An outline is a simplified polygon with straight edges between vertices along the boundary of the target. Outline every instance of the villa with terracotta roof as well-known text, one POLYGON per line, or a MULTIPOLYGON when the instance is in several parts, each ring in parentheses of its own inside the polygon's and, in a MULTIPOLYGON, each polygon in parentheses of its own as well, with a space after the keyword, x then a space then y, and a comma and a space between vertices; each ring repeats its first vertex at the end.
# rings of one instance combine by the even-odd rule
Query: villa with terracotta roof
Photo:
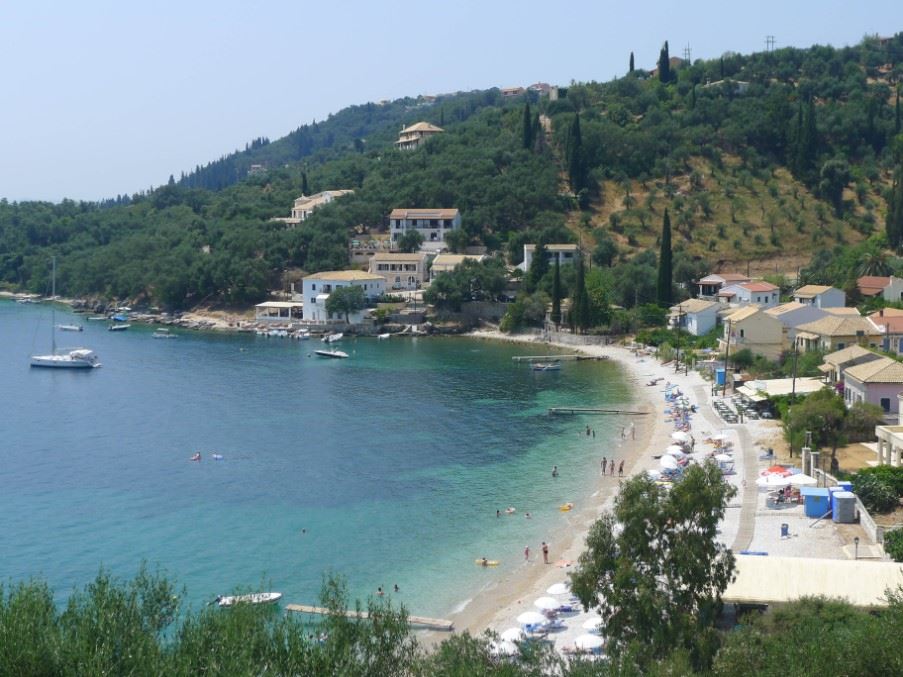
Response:
POLYGON ((756 304, 764 308, 769 308, 778 305, 779 299, 779 287, 764 281, 750 281, 726 285, 719 290, 716 296, 719 303, 725 303, 733 305, 741 305, 756 304))
POLYGON ((424 252, 407 253, 389 252, 377 252, 369 260, 369 273, 382 276, 386 280, 386 289, 399 290, 415 290, 420 288, 427 279, 427 265, 428 255, 424 252))
POLYGON ((337 198, 354 193, 354 191, 349 189, 331 190, 324 191, 308 196, 303 195, 296 199, 293 206, 290 217, 277 217, 271 220, 282 222, 291 225, 295 225, 299 224, 308 218, 317 208, 330 203, 337 198))
POLYGON ((735 311, 724 318, 724 334, 719 340, 719 350, 724 353, 729 346, 730 352, 734 353, 739 350, 748 349, 754 354, 761 355, 770 360, 777 360, 782 352, 783 326, 777 319, 767 314, 761 309, 753 304, 735 311))
POLYGON ((445 233, 461 227, 461 216, 459 210, 454 208, 448 209, 441 208, 437 209, 393 209, 389 216, 390 241, 396 246, 407 230, 417 230, 423 237, 423 250, 438 252, 445 247, 445 233))
POLYGON ((813 306, 818 308, 841 307, 845 306, 846 300, 846 296, 844 292, 831 286, 819 285, 805 285, 794 291, 794 301, 799 303, 813 306))
POLYGON ((903 390, 903 363, 887 357, 879 357, 878 359, 847 368, 843 371, 844 399, 848 407, 858 402, 866 402, 880 406, 886 415, 895 417, 899 414, 898 396, 903 390))
POLYGON ((430 279, 433 280, 440 274, 453 271, 455 267, 467 260, 472 260, 477 262, 481 262, 487 259, 487 255, 481 254, 470 255, 466 254, 457 254, 443 253, 438 255, 434 258, 430 267, 430 279))
POLYGON ((829 314, 827 316, 809 323, 802 324, 797 327, 796 342, 797 348, 802 352, 813 350, 820 350, 826 352, 830 352, 842 349, 852 345, 876 347, 881 333, 867 318, 860 316, 835 315, 829 314))
POLYGON ((882 334, 881 345, 882 349, 891 352, 898 354, 903 354, 903 310, 892 308, 885 308, 874 312, 867 316, 869 320, 882 334))
MULTIPOLYGON (((315 323, 325 323, 336 319, 326 309, 326 301, 331 293, 340 287, 357 286, 362 288, 365 298, 372 301, 384 294, 386 287, 386 280, 383 276, 358 270, 345 270, 341 271, 326 271, 306 276, 302 279, 303 307, 303 320, 315 323)), ((349 315, 349 319, 352 324, 361 322, 366 312, 365 310, 349 315)))
POLYGON ((894 276, 864 276, 857 279, 857 287, 860 294, 866 297, 875 297, 880 296, 889 301, 899 301, 903 300, 903 280, 894 276))
POLYGON ((426 122, 422 121, 402 129, 397 140, 394 145, 398 150, 413 150, 418 148, 430 138, 446 130, 426 122))
POLYGON ((726 285, 750 281, 749 277, 741 274, 733 273, 713 273, 699 280, 697 284, 699 287, 698 296, 705 299, 714 300, 719 290, 726 285))

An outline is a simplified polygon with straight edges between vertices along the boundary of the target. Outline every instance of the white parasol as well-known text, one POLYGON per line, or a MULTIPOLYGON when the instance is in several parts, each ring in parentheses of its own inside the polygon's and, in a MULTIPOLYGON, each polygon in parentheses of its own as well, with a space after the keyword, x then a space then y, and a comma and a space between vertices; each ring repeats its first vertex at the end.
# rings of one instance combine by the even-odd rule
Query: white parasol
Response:
POLYGON ((674 457, 669 455, 664 455, 659 459, 661 467, 665 469, 674 470, 678 469, 679 465, 674 457))
POLYGON ((767 488, 787 486, 789 482, 788 478, 778 475, 770 474, 757 478, 756 483, 757 487, 763 487, 767 488))
POLYGON ((684 450, 682 447, 675 445, 670 445, 665 449, 664 453, 668 455, 672 455, 677 457, 681 457, 686 455, 684 450))
POLYGON ((502 641, 513 642, 522 641, 527 638, 524 632, 521 628, 513 627, 507 629, 500 634, 500 638, 502 641))
POLYGON ((543 596, 534 601, 534 606, 544 611, 557 610, 561 605, 559 601, 547 596, 543 596))
POLYGON ((730 455, 721 453, 723 454, 716 454, 714 457, 715 460, 719 462, 732 462, 735 460, 730 455))
POLYGON ((525 611, 519 615, 516 619, 517 622, 522 625, 534 625, 547 623, 548 619, 541 613, 534 611, 525 611))
POLYGON ((817 479, 803 473, 799 473, 790 476, 786 478, 782 478, 783 481, 791 485, 798 486, 815 486, 819 483, 817 479))
POLYGON ((683 431, 676 431, 671 434, 671 439, 680 442, 689 442, 690 438, 689 434, 683 431))
POLYGON ((564 582, 560 582, 552 585, 545 591, 549 595, 561 595, 566 594, 570 592, 570 587, 568 583, 564 582))
POLYGON ((661 479, 662 473, 655 469, 649 469, 645 472, 649 478, 654 481, 661 479))
POLYGON ((494 641, 489 643, 489 653, 494 656, 513 656, 519 654, 519 648, 513 642, 507 641, 500 641, 498 642, 494 641))
POLYGON ((577 637, 574 642, 575 646, 579 649, 584 650, 592 650, 600 648, 605 644, 603 638, 598 635, 592 634, 584 634, 577 637))
POLYGON ((586 620, 581 626, 583 629, 592 631, 600 629, 602 625, 602 618, 599 616, 593 616, 586 620))

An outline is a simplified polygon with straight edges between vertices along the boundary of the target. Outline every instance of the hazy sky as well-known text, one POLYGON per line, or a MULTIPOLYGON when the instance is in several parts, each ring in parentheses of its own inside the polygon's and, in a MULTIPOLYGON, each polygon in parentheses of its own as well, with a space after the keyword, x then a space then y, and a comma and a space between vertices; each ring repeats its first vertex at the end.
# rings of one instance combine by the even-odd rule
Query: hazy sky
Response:
POLYGON ((228 0, 82 1, 3 0, 0 4, 0 71, 4 95, 0 99, 0 197, 11 199, 97 199, 149 188, 231 151, 260 135, 275 140, 298 126, 353 104, 412 95, 503 86, 611 79, 627 69, 629 51, 635 51, 637 67, 652 68, 663 40, 669 40, 672 55, 680 56, 688 43, 694 58, 714 58, 727 51, 762 51, 766 35, 775 35, 776 46, 855 45, 866 34, 892 35, 903 28, 903 1, 761 0, 756 2, 581 0, 566 2, 523 0, 426 0, 238 1, 228 0))

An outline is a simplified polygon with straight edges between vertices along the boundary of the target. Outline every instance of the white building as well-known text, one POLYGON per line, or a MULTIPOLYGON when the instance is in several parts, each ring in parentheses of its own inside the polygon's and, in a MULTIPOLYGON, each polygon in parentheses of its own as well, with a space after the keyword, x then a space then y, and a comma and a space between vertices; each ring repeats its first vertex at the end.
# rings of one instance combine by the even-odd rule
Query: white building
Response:
POLYGON ((395 247, 408 230, 415 230, 423 236, 424 244, 444 244, 446 233, 461 227, 461 218, 459 209, 394 209, 389 216, 390 235, 392 243, 395 247))
MULTIPOLYGON (((556 259, 561 267, 573 264, 576 260, 579 254, 579 247, 575 244, 545 244, 544 248, 546 252, 546 256, 550 267, 554 267, 556 259)), ((532 263, 534 254, 536 249, 537 244, 525 244, 523 252, 523 261, 518 267, 525 272, 529 270, 532 263)))
POLYGON ((455 267, 467 260, 473 260, 477 262, 481 262, 489 258, 485 255, 478 255, 456 254, 442 253, 435 257, 430 268, 430 279, 433 280, 440 274, 453 271, 455 267))
POLYGON ((796 302, 805 305, 813 306, 819 308, 845 307, 846 297, 845 292, 831 286, 817 285, 806 285, 796 290, 793 295, 796 302))
POLYGON ((779 320, 783 326, 784 344, 785 349, 792 347, 796 338, 796 330, 799 325, 815 321, 827 316, 827 312, 813 305, 793 301, 768 308, 765 313, 779 320))
MULTIPOLYGON (((344 318, 332 317, 326 309, 326 301, 331 293, 337 288, 351 286, 358 286, 362 288, 366 299, 372 302, 385 293, 386 281, 384 277, 366 272, 354 270, 321 272, 304 277, 302 282, 303 304, 303 319, 308 322, 325 322, 333 320, 343 320, 344 318)), ((353 324, 360 323, 365 315, 365 311, 350 314, 349 320, 353 324)))
POLYGON ((750 281, 749 277, 741 274, 733 273, 713 273, 697 281, 699 288, 697 297, 710 300, 715 300, 719 291, 725 286, 750 281))
POLYGON ((865 276, 857 278, 857 287, 861 295, 865 297, 875 297, 879 296, 888 301, 899 301, 903 300, 903 279, 892 276, 865 276))
POLYGON ((398 290, 415 290, 420 288, 427 279, 427 263, 428 255, 424 252, 410 253, 378 252, 369 259, 369 272, 384 277, 387 289, 398 290))
POLYGON ((669 325, 673 327, 679 327, 694 336, 703 336, 716 326, 718 311, 721 306, 717 302, 701 299, 688 299, 670 308, 669 325))
POLYGON ((354 193, 354 190, 329 190, 320 192, 310 196, 303 195, 296 199, 294 202, 290 217, 277 217, 271 220, 278 221, 291 225, 296 225, 307 219, 317 208, 330 203, 337 198, 354 193))
POLYGON ((779 288, 771 283, 760 281, 753 281, 724 286, 717 294, 718 302, 734 305, 743 305, 756 304, 765 309, 778 305, 779 299, 779 288))

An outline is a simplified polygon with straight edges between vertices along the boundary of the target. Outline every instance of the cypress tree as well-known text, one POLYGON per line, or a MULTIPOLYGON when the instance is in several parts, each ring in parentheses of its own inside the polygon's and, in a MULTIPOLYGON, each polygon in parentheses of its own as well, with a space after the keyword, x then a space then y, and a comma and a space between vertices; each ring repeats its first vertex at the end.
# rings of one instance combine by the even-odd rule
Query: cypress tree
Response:
POLYGON ((895 106, 895 135, 900 134, 901 130, 901 117, 900 96, 899 89, 896 93, 895 106))
POLYGON ((437 126, 444 127, 445 123, 444 116, 444 108, 440 109, 440 116, 439 125, 437 126))
POLYGON ((530 106, 528 102, 524 107, 523 126, 523 147, 529 151, 533 146, 533 122, 530 110, 530 106))
POLYGON ((659 80, 664 83, 668 83, 671 79, 670 70, 670 62, 668 41, 665 41, 664 45, 660 52, 658 67, 659 80))
POLYGON ((552 299, 552 309, 550 318, 557 330, 561 322, 561 292, 560 269, 559 259, 556 257, 553 282, 552 299))
POLYGON ((577 266, 575 286, 572 300, 571 313, 571 323, 576 333, 577 332, 585 331, 589 326, 590 322, 590 310, 589 299, 585 284, 585 276, 582 256, 575 262, 577 266))
POLYGON ((725 75, 724 62, 724 58, 723 55, 720 59, 720 79, 724 79, 725 75))
POLYGON ((571 128, 569 138, 569 148, 568 167, 571 184, 575 194, 586 187, 586 172, 580 127, 579 113, 575 115, 571 128))
POLYGON ((691 90, 690 99, 690 108, 691 110, 695 109, 696 103, 696 87, 697 86, 693 85, 691 90))
POLYGON ((888 203, 885 225, 888 242, 891 248, 895 251, 899 250, 903 237, 903 183, 901 183, 901 175, 903 175, 903 170, 899 165, 895 173, 888 203))
POLYGON ((634 71, 634 54, 631 50, 629 60, 629 73, 633 73, 634 71))
POLYGON ((527 291, 531 293, 536 289, 539 283, 548 270, 548 261, 547 252, 544 244, 541 240, 536 246, 534 250, 532 259, 525 280, 527 291))
POLYGON ((657 285, 657 301, 660 306, 667 307, 671 305, 672 279, 672 263, 671 232, 670 219, 667 207, 664 213, 661 238, 657 285))
POLYGON ((306 171, 302 171, 302 184, 301 189, 302 195, 309 195, 310 193, 308 184, 308 180, 306 171))

